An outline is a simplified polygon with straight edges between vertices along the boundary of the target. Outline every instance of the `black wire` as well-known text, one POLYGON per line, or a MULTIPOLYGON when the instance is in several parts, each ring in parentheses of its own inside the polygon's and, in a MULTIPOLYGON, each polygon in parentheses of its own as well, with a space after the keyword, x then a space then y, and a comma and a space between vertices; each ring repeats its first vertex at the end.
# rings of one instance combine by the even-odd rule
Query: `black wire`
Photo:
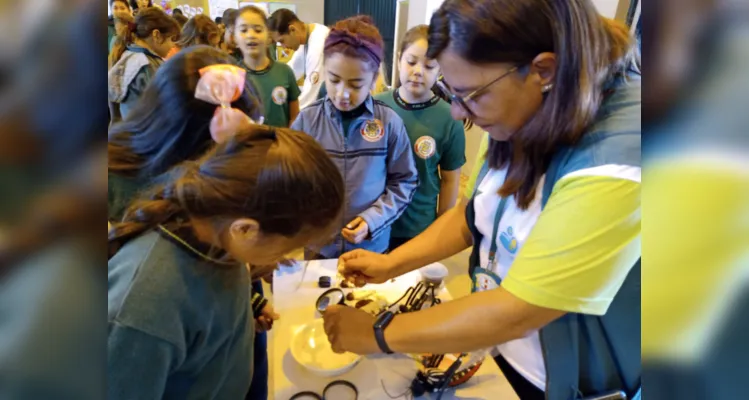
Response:
POLYGON ((393 303, 388 306, 387 309, 389 309, 395 305, 396 305, 402 301, 409 293, 413 291, 413 287, 409 287, 409 289, 397 300, 393 303))

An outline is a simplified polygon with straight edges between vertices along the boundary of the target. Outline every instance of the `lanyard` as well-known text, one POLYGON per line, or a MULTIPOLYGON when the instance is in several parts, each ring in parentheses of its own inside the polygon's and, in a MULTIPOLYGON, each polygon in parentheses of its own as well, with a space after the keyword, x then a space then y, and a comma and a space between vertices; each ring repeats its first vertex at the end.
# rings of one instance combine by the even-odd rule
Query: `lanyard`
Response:
POLYGON ((499 229, 500 222, 506 206, 507 197, 502 197, 499 203, 495 214, 492 237, 490 246, 488 263, 488 267, 487 269, 491 270, 496 264, 496 253, 498 249, 497 242, 497 237, 499 229))

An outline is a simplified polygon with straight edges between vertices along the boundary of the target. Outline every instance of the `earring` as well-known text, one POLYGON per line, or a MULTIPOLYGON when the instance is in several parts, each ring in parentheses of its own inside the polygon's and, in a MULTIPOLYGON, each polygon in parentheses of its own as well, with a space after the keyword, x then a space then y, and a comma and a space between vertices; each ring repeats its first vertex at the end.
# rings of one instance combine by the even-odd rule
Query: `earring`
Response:
POLYGON ((543 86, 542 89, 542 93, 546 93, 550 91, 553 87, 554 85, 551 83, 548 84, 543 86))

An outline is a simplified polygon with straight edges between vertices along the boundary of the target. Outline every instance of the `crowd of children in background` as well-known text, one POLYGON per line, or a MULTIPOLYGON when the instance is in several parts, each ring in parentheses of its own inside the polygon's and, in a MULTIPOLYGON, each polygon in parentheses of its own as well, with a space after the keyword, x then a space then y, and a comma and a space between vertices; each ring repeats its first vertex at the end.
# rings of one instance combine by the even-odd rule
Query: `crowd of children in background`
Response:
POLYGON ((270 27, 265 11, 253 6, 227 11, 215 21, 201 14, 186 20, 181 14, 170 16, 147 1, 110 0, 111 9, 108 100, 110 105, 109 156, 109 333, 108 398, 267 398, 267 351, 264 333, 279 317, 262 294, 261 281, 291 250, 305 248, 306 259, 335 258, 352 249, 362 248, 385 253, 416 236, 456 203, 465 148, 463 125, 450 119, 450 106, 432 90, 440 72, 436 61, 426 57, 427 26, 417 26, 407 33, 398 54, 400 86, 375 94, 385 43, 370 17, 360 16, 344 19, 326 31, 321 75, 324 93, 300 111, 301 91, 291 67, 277 60, 272 36, 299 26, 270 27))

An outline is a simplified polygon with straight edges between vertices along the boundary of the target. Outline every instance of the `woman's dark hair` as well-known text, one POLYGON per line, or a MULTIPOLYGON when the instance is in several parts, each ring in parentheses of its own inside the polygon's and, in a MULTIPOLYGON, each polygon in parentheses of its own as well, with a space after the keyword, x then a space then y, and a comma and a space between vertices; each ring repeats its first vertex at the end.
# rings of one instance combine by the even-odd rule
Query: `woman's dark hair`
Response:
POLYGON ((292 237, 307 228, 325 229, 340 217, 344 202, 344 184, 341 174, 324 149, 311 137, 304 133, 283 128, 274 128, 263 125, 252 125, 224 143, 214 147, 198 160, 184 162, 169 173, 166 181, 146 192, 128 208, 121 223, 115 223, 109 233, 110 257, 127 241, 158 226, 182 217, 207 219, 220 224, 226 219, 249 218, 257 220, 263 234, 274 234, 292 237))
POLYGON ((267 26, 270 31, 277 32, 282 35, 289 33, 289 26, 293 23, 301 21, 294 12, 290 10, 285 8, 281 8, 273 12, 267 22, 267 26))
POLYGON ((177 46, 182 49, 196 45, 212 45, 218 39, 220 34, 218 26, 207 16, 201 14, 189 19, 183 28, 177 46))
POLYGON ((179 24, 180 28, 184 28, 185 24, 188 22, 188 18, 185 16, 181 14, 178 14, 171 17, 179 24))
MULTIPOLYGON (((136 10, 138 10, 138 7, 137 0, 130 0, 131 9, 136 10)), ((149 9, 153 7, 153 1, 151 0, 149 0, 148 5, 149 9)))
POLYGON ((222 17, 216 17, 214 21, 217 25, 223 23, 223 21, 222 17))
POLYGON ((370 16, 360 15, 342 20, 336 23, 331 30, 325 42, 324 53, 324 57, 327 58, 333 54, 340 53, 346 56, 359 59, 364 61, 370 66, 372 71, 377 72, 379 68, 384 55, 383 49, 384 43, 381 35, 370 16))
POLYGON ((631 71, 639 71, 639 57, 626 26, 601 16, 589 0, 550 1, 546 0, 476 0, 471 2, 446 0, 432 17, 429 29, 429 44, 428 57, 436 58, 447 49, 476 64, 506 63, 519 66, 522 74, 537 55, 544 52, 551 52, 556 55, 557 67, 553 89, 547 93, 540 109, 508 142, 491 141, 487 155, 490 167, 497 169, 508 165, 507 179, 498 193, 502 196, 514 195, 521 208, 526 209, 535 197, 536 188, 547 168, 551 157, 559 146, 576 143, 594 120, 603 98, 605 85, 616 76, 622 76, 631 71))
POLYGON ((183 11, 179 8, 177 8, 172 11, 172 16, 174 17, 178 15, 184 15, 183 11))
MULTIPOLYGON (((234 64, 233 58, 224 52, 210 46, 194 46, 181 51, 162 64, 126 119, 112 127, 109 132, 108 154, 109 172, 126 177, 142 178, 150 180, 162 174, 177 163, 198 158, 214 143, 208 128, 217 106, 195 98, 195 90, 200 77, 200 69, 215 64, 234 64)), ((256 89, 247 78, 245 89, 240 98, 231 105, 244 112, 254 120, 259 120, 264 111, 256 89)))
POLYGON ((110 69, 121 57, 128 45, 132 43, 134 38, 145 39, 149 38, 154 30, 158 30, 163 36, 170 37, 178 37, 180 33, 180 27, 176 21, 161 10, 156 8, 151 7, 140 11, 135 17, 133 22, 128 23, 122 31, 117 33, 117 36, 109 58, 110 69))
POLYGON ((428 41, 429 33, 429 25, 417 25, 408 30, 405 34, 402 40, 398 55, 399 59, 401 58, 406 49, 416 42, 423 39, 428 41))

